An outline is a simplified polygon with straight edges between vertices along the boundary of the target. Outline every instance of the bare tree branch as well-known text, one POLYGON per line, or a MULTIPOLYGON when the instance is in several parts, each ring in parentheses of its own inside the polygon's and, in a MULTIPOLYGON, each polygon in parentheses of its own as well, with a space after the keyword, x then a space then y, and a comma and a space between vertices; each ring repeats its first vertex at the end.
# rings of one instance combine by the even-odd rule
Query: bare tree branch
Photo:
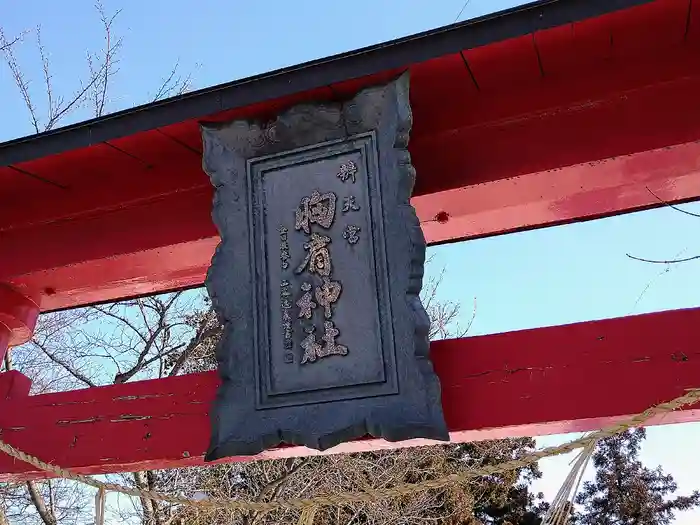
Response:
POLYGON ((118 10, 110 17, 107 16, 102 3, 98 0, 95 5, 100 17, 105 35, 105 44, 103 66, 101 69, 102 74, 98 88, 95 91, 95 116, 102 116, 104 113, 106 99, 110 77, 116 74, 116 70, 112 71, 116 60, 115 58, 117 51, 121 48, 123 40, 120 36, 113 45, 112 30, 112 25, 115 19, 122 11, 118 10))
POLYGON ((20 94, 30 115, 31 122, 36 133, 41 132, 39 121, 36 110, 29 92, 29 82, 24 75, 14 53, 12 45, 6 45, 4 34, 0 32, 0 45, 2 45, 5 59, 15 83, 20 92, 20 94))
MULTIPOLYGON (((96 311, 103 315, 110 317, 122 323, 129 328, 146 344, 148 343, 148 340, 136 326, 124 316, 117 314, 111 309, 119 303, 115 303, 104 309, 102 306, 92 306, 91 308, 96 311)), ((147 323, 147 318, 143 320, 147 323)))
POLYGON ((88 56, 89 78, 86 83, 81 82, 81 86, 67 102, 62 96, 56 96, 54 88, 49 59, 41 37, 41 26, 36 26, 36 40, 47 100, 45 123, 40 118, 30 90, 30 81, 25 74, 13 51, 13 44, 19 42, 20 36, 9 41, 0 29, 0 49, 3 53, 5 60, 30 116, 31 123, 36 133, 52 129, 68 114, 84 104, 88 99, 88 95, 92 90, 95 103, 95 117, 104 113, 109 78, 115 74, 116 55, 122 44, 121 37, 115 40, 112 35, 112 25, 116 17, 122 11, 117 11, 111 16, 107 16, 100 0, 95 5, 102 22, 105 34, 105 46, 102 58, 98 63, 90 53, 88 56))
MULTIPOLYGON (((156 514, 154 510, 155 502, 147 498, 141 497, 140 499, 143 516, 143 525, 156 525, 156 514)), ((149 490, 148 482, 144 473, 142 472, 134 472, 133 476, 136 487, 142 490, 149 490)))
MULTIPOLYGON (((662 276, 669 273, 677 267, 673 266, 669 264, 661 271, 649 280, 636 299, 629 313, 632 314, 650 289, 662 276)), ((681 256, 688 249, 686 248, 681 250, 674 255, 674 260, 681 256)))
POLYGON ((103 64, 97 73, 84 88, 80 90, 76 93, 71 101, 64 105, 63 103, 63 99, 59 99, 59 101, 55 107, 49 109, 50 113, 50 118, 44 130, 50 130, 65 116, 71 111, 81 105, 84 101, 86 95, 91 88, 98 82, 100 73, 106 68, 106 64, 103 64))
MULTIPOLYGON (((443 281, 447 269, 444 266, 435 277, 431 277, 426 280, 421 296, 421 300, 430 320, 429 338, 432 340, 438 338, 442 339, 452 337, 464 337, 472 326, 476 315, 476 299, 474 299, 474 306, 470 320, 466 329, 461 331, 457 322, 461 309, 461 305, 457 302, 438 300, 438 291, 443 281)), ((426 261, 426 265, 432 261, 432 257, 426 261)))
MULTIPOLYGON (((91 102, 93 115, 97 117, 104 115, 107 110, 112 77, 118 73, 119 53, 122 47, 123 38, 114 34, 114 24, 121 10, 108 14, 101 0, 96 0, 95 7, 101 23, 104 36, 104 47, 99 53, 87 52, 87 63, 89 75, 85 81, 79 80, 80 86, 68 100, 56 93, 53 76, 51 72, 49 56, 42 40, 41 26, 36 27, 36 42, 41 66, 46 99, 46 111, 38 109, 31 88, 31 80, 15 55, 13 49, 14 45, 20 43, 25 33, 11 39, 7 38, 0 27, 0 49, 30 117, 30 122, 35 134, 53 129, 68 115, 85 104, 91 102)), ((164 79, 157 90, 153 100, 158 100, 166 97, 183 94, 191 88, 192 74, 179 75, 180 65, 179 60, 164 79)))
POLYGON ((269 482, 260 492, 257 498, 257 501, 262 501, 264 500, 271 501, 278 497, 280 490, 286 481, 287 481, 298 471, 311 464, 313 460, 313 456, 309 456, 300 461, 296 461, 296 458, 287 458, 285 461, 285 471, 278 477, 269 482))
POLYGON ((46 91, 48 108, 51 113, 54 107, 52 80, 49 67, 49 61, 41 39, 41 27, 39 24, 36 28, 36 39, 41 61, 46 91))
POLYGON ((26 485, 32 501, 44 525, 57 525, 57 521, 54 514, 47 508, 43 497, 34 481, 27 481, 26 485))
POLYGON ((177 359, 169 372, 169 376, 173 376, 177 375, 195 350, 206 340, 215 336, 221 333, 222 327, 218 322, 212 305, 204 315, 204 319, 199 325, 195 334, 186 348, 177 359))
POLYGON ((114 382, 116 384, 127 382, 149 364, 158 360, 173 352, 176 348, 165 351, 171 328, 168 324, 167 319, 169 313, 178 298, 182 295, 181 291, 173 294, 168 301, 164 303, 158 297, 152 297, 139 300, 144 306, 152 309, 157 314, 156 323, 156 327, 153 331, 148 323, 146 327, 151 335, 147 339, 143 334, 139 334, 141 338, 145 342, 138 356, 137 360, 129 370, 115 375, 114 382), (158 349, 155 358, 151 359, 146 358, 156 344, 158 337, 163 334, 165 344, 158 349))
POLYGON ((93 387, 97 386, 96 384, 86 377, 86 376, 66 362, 58 357, 52 352, 50 352, 46 346, 42 344, 34 337, 31 342, 43 352, 49 359, 63 368, 67 372, 78 380, 85 384, 86 386, 93 387))
POLYGON ((474 322, 476 316, 477 310, 477 299, 475 296, 473 300, 473 305, 472 314, 468 323, 466 327, 458 336, 459 337, 464 337, 467 335, 471 328, 474 322))
POLYGON ((102 58, 98 58, 97 54, 88 54, 87 59, 90 72, 90 77, 96 79, 95 83, 92 86, 93 113, 95 117, 100 117, 104 114, 107 101, 107 94, 109 90, 110 78, 117 74, 118 52, 121 49, 123 41, 122 37, 115 39, 113 35, 113 31, 112 27, 116 18, 122 11, 121 9, 117 10, 111 16, 107 15, 101 0, 97 0, 95 7, 100 18, 104 35, 105 44, 102 53, 102 58), (95 66, 96 62, 99 66, 95 66))
POLYGON ((17 36, 12 39, 7 39, 1 27, 0 30, 0 53, 6 50, 20 41, 25 34, 24 32, 17 36))
POLYGON ((178 60, 169 74, 163 81, 152 100, 153 102, 166 98, 183 94, 189 90, 191 86, 192 78, 191 73, 184 77, 177 75, 179 64, 179 60, 178 60))

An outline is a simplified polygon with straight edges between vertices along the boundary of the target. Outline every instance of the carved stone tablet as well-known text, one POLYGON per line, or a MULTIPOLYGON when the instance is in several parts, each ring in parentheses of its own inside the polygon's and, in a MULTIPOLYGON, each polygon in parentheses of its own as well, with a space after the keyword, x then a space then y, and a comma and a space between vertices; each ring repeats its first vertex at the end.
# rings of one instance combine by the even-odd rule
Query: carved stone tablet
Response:
POLYGON ((203 125, 204 167, 216 189, 213 216, 222 238, 207 278, 207 288, 226 330, 217 351, 222 384, 212 413, 212 436, 207 461, 233 455, 251 455, 284 442, 322 449, 368 434, 393 441, 415 438, 448 439, 441 408, 439 385, 428 357, 429 320, 418 296, 422 284, 425 242, 416 214, 409 202, 415 175, 407 149, 411 120, 407 74, 388 85, 366 89, 346 103, 305 104, 291 108, 267 123, 239 121, 203 125))

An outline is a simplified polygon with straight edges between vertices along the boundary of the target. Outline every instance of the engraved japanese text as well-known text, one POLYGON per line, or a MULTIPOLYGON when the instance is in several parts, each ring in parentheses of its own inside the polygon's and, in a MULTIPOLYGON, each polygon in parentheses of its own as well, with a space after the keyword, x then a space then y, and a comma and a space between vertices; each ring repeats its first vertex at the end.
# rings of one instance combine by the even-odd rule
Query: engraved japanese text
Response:
POLYGON ((356 181, 356 177, 358 170, 357 166, 354 161, 350 160, 345 162, 340 166, 337 176, 341 181, 345 182, 350 179, 354 184, 356 181))
POLYGON ((300 204, 295 213, 295 230, 302 230, 308 235, 310 232, 310 224, 317 224, 328 230, 333 223, 335 215, 336 195, 332 192, 321 194, 317 191, 313 191, 311 195, 302 199, 300 204))
POLYGON ((359 241, 359 237, 360 227, 355 225, 347 225, 343 233, 343 237, 349 244, 354 245, 359 241))
MULTIPOLYGON (((304 233, 308 240, 302 244, 305 254, 303 259, 293 272, 298 275, 308 275, 308 280, 303 281, 296 303, 298 310, 297 318, 301 321, 306 336, 299 344, 303 352, 300 364, 314 363, 319 359, 334 355, 348 355, 348 348, 336 340, 340 337, 340 332, 332 320, 335 306, 342 294, 342 282, 333 279, 333 268, 331 248, 331 236, 312 231, 312 226, 317 225, 326 230, 331 230, 335 220, 337 196, 332 192, 322 193, 315 189, 310 195, 302 198, 295 214, 295 229, 304 233), (314 321, 314 312, 318 309, 323 312, 323 333, 319 338, 314 321)), ((344 181, 350 178, 354 180, 357 168, 353 162, 349 162, 342 165, 343 175, 337 174, 344 181)), ((343 204, 343 212, 359 210, 354 197, 345 197, 343 204)))
POLYGON ((351 211, 359 211, 360 209, 359 205, 357 205, 356 200, 354 196, 351 195, 344 197, 343 201, 342 212, 347 213, 351 211))
POLYGON ((280 238, 280 254, 281 266, 283 270, 289 269, 289 262, 290 256, 288 240, 288 230, 285 226, 280 226, 279 230, 280 238))
POLYGON ((328 245, 331 241, 330 237, 315 233, 311 233, 310 241, 303 244, 303 248, 308 252, 302 262, 294 272, 300 274, 306 270, 310 273, 318 275, 322 277, 328 277, 332 273, 330 252, 328 245))
POLYGON ((293 342, 292 338, 293 334, 292 319, 290 312, 291 306, 291 299, 292 293, 290 289, 291 285, 289 281, 285 279, 283 279, 280 284, 280 289, 282 312, 282 326, 284 353, 284 357, 285 363, 294 363, 293 342))

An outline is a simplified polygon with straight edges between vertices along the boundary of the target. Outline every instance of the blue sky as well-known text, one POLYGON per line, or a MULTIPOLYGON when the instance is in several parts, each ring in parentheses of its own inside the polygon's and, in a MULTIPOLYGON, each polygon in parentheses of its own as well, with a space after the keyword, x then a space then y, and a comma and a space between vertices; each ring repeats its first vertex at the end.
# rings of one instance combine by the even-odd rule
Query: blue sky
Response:
MULTIPOLYGON (((433 271, 445 266, 448 271, 441 292, 443 298, 465 302, 465 319, 474 296, 479 307, 471 333, 482 334, 700 305, 699 261, 669 267, 633 262, 624 254, 663 259, 700 254, 700 247, 694 234, 700 226, 700 221, 666 208, 596 221, 433 248, 433 271)), ((109 110, 116 110, 147 102, 178 59, 183 74, 191 72, 196 89, 407 35, 453 22, 463 5, 463 0, 381 0, 356 0, 350 4, 302 0, 291 2, 247 2, 163 0, 136 2, 105 0, 106 11, 124 8, 115 23, 115 33, 124 38, 118 73, 113 80, 109 110)), ((99 51, 103 41, 98 19, 90 1, 53 2, 26 0, 0 3, 0 24, 8 37, 41 24, 43 41, 50 55, 55 91, 68 97, 87 73, 86 53, 99 51)), ((700 459, 689 453, 700 440, 700 424, 652 428, 642 454, 652 467, 659 464, 675 475, 683 493, 700 487, 694 473, 700 470, 700 459)), ((26 112, 6 68, 0 68, 0 98, 3 102, 0 140, 6 140, 32 132, 26 112)), ((40 64, 35 46, 28 42, 18 48, 17 57, 24 65, 39 107, 43 105, 40 64)), ((545 479, 537 485, 551 498, 566 475, 569 458, 544 460, 545 479)), ((490 0, 470 0, 460 19, 470 18, 521 3, 490 0)), ((700 511, 678 518, 677 524, 698 523, 700 511)), ((538 440, 543 446, 571 438, 556 436, 538 440)), ((76 112, 72 121, 90 117, 86 112, 76 112)), ((688 205, 686 209, 700 213, 700 206, 688 205)))

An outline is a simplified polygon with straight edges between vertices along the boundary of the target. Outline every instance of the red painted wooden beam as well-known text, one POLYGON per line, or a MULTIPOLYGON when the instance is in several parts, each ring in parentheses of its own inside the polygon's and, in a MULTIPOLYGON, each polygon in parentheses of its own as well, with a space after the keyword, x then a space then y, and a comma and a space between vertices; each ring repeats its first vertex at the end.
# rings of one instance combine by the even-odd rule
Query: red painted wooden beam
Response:
POLYGON ((493 181, 418 197, 412 201, 417 210, 425 236, 432 243, 455 241, 592 219, 661 206, 664 202, 673 203, 700 198, 700 142, 692 142, 644 152, 574 165, 568 167, 493 181))
MULTIPOLYGON (((43 311, 198 285, 202 283, 219 239, 209 217, 211 193, 208 187, 198 189, 98 215, 45 225, 40 228, 12 231, 0 236, 6 253, 23 254, 21 258, 7 258, 0 262, 0 283, 4 280, 20 290, 39 293, 43 311)), ((700 142, 691 142, 670 147, 483 183, 416 197, 412 200, 429 244, 486 236, 607 216, 661 205, 660 201, 679 202, 700 197, 700 142)))
MULTIPOLYGON (((571 72, 557 50, 562 44, 538 33, 537 40, 549 68, 545 77, 518 70, 514 57, 536 55, 531 38, 511 41, 495 50, 471 50, 465 54, 481 82, 477 91, 458 54, 411 67, 414 79, 415 131, 410 146, 418 177, 414 202, 429 243, 454 241, 600 217, 662 205, 653 194, 671 203, 700 198, 700 107, 695 103, 700 87, 700 68, 696 50, 684 46, 665 54, 658 50, 635 58, 597 61, 594 68, 571 72), (518 84, 518 91, 503 88, 518 84)), ((21 169, 64 185, 66 190, 0 168, 0 187, 8 204, 0 210, 0 245, 8 256, 0 259, 0 282, 8 283, 36 301, 46 311, 201 284, 218 238, 210 218, 211 189, 201 169, 200 140, 196 122, 186 122, 166 129, 169 135, 154 131, 22 164, 21 169)), ((584 26, 577 26, 578 34, 586 33, 584 26)))
POLYGON ((31 386, 31 380, 26 376, 15 370, 11 370, 0 374, 0 401, 7 401, 15 399, 21 399, 25 398, 29 395, 31 386))
MULTIPOLYGON (((686 389, 700 386, 700 352, 696 340, 700 309, 690 309, 432 343, 432 359, 441 383, 445 416, 454 441, 462 441, 594 430, 684 393, 686 389)), ((208 411, 218 383, 215 372, 187 376, 0 401, 0 437, 7 442, 46 461, 87 473, 100 473, 201 464, 209 433, 208 411)), ((43 476, 33 468, 0 454, 0 480, 18 480, 43 476)), ((428 443, 420 441, 394 443, 370 439, 340 445, 328 452, 353 452, 428 443)), ((700 420, 700 405, 655 419, 651 425, 700 420)), ((314 452, 301 447, 284 447, 259 455, 264 458, 306 455, 314 452)), ((236 458, 232 461, 244 461, 252 458, 236 458)))

